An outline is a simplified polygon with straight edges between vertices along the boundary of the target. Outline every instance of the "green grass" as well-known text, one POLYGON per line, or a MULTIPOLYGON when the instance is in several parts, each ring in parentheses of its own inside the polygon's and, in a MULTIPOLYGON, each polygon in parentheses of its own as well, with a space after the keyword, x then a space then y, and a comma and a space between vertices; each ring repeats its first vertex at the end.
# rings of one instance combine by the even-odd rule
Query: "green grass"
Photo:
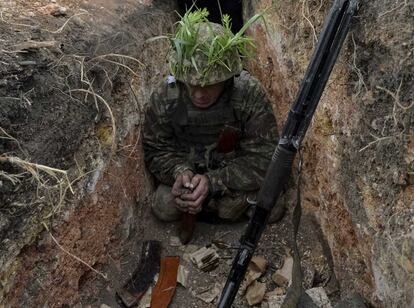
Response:
POLYGON ((173 56, 170 62, 170 66, 172 73, 176 76, 183 76, 192 68, 199 72, 203 76, 208 76, 210 71, 220 66, 231 71, 235 61, 234 55, 237 54, 243 59, 249 58, 253 56, 256 48, 253 39, 245 35, 246 30, 255 22, 262 17, 263 20, 263 13, 256 14, 247 21, 237 34, 233 34, 231 30, 231 20, 229 15, 222 15, 222 19, 223 31, 214 31, 208 20, 209 12, 205 9, 198 9, 191 12, 186 12, 176 24, 176 30, 174 34, 170 36, 157 37, 152 39, 164 38, 168 38, 171 44, 170 54, 173 56), (199 23, 206 23, 210 29, 210 38, 205 42, 199 42, 199 23), (207 59, 206 65, 202 68, 198 67, 195 58, 196 53, 202 53, 207 59))

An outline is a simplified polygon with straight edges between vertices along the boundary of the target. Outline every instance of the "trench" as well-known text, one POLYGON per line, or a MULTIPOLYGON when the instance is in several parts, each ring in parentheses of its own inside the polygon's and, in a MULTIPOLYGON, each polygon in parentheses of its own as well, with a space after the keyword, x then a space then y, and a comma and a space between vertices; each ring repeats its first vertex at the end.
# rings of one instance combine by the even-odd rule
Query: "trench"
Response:
MULTIPOLYGON (((208 286, 221 287, 229 271, 233 251, 220 250, 222 258, 217 269, 210 273, 199 272, 185 257, 188 248, 174 243, 177 225, 160 223, 151 214, 150 205, 154 182, 145 169, 140 139, 145 105, 152 90, 168 73, 165 59, 166 41, 146 42, 148 38, 169 33, 177 19, 174 9, 183 10, 189 1, 123 1, 101 0, 93 3, 65 0, 58 4, 69 10, 67 14, 52 16, 53 2, 41 1, 26 6, 22 1, 3 4, 4 15, 1 23, 3 51, 0 61, 7 64, 0 68, 0 128, 15 139, 1 139, 0 154, 9 153, 26 161, 67 170, 68 180, 39 171, 40 183, 27 174, 14 185, 5 179, 0 182, 0 241, 0 304, 9 307, 48 306, 52 307, 101 306, 118 307, 114 297, 115 290, 124 284, 138 264, 142 241, 155 239, 161 241, 164 255, 178 255, 190 274, 189 286, 178 286, 171 307, 213 307, 198 297, 208 286), (18 45, 28 41, 54 42, 44 47, 18 45)), ((370 47, 375 57, 364 55, 352 58, 353 45, 373 44, 369 34, 355 35, 357 42, 348 41, 335 69, 305 146, 304 211, 298 239, 307 289, 322 287, 333 304, 357 291, 374 307, 408 307, 412 297, 407 291, 413 284, 411 247, 408 242, 412 200, 412 179, 405 172, 403 161, 412 162, 413 141, 402 137, 388 144, 368 148, 365 159, 355 155, 370 135, 359 122, 363 115, 375 117, 370 105, 379 92, 355 96, 355 71, 349 69, 349 63, 357 63, 374 89, 378 80, 368 79, 368 70, 392 66, 390 47, 370 47), (386 170, 394 182, 384 182, 375 170, 390 163, 393 170, 386 170), (395 236, 394 252, 390 258, 381 246, 391 247, 385 236, 395 236), (387 151, 394 153, 400 163, 391 163, 387 151), (379 183, 386 197, 378 195, 374 183, 379 183), (338 108, 331 101, 339 101, 344 104, 338 108), (366 137, 352 138, 356 131, 366 137), (398 145, 406 150, 393 152, 398 145), (381 215, 389 219, 386 226, 381 215), (350 114, 345 120, 341 114, 350 114)), ((297 4, 281 3, 269 10, 270 17, 267 27, 256 25, 248 31, 259 43, 255 61, 248 64, 247 69, 261 81, 270 97, 280 130, 312 49, 312 28, 296 15, 305 11, 297 4), (288 21, 292 22, 291 27, 280 27, 288 21)), ((260 281, 267 283, 268 291, 276 288, 270 277, 282 264, 292 246, 291 213, 295 195, 292 188, 282 200, 288 204, 289 212, 281 222, 266 229, 256 253, 265 257, 270 265, 260 281)), ((231 224, 199 224, 191 244, 201 247, 219 238, 236 246, 247 222, 231 224)), ((237 1, 237 6, 227 7, 228 1, 222 1, 222 10, 232 14, 234 32, 241 27, 242 20, 265 8, 269 1, 237 1)), ((395 73, 406 82, 400 87, 403 104, 411 99, 408 89, 412 78, 407 75, 413 62, 402 56, 396 60, 406 59, 406 68, 395 73)), ((321 6, 311 3, 315 15, 311 18, 316 28, 320 26, 329 5, 322 0, 321 6)), ((23 166, 0 162, 0 170, 15 174, 21 173, 23 166)), ((409 130, 412 108, 394 119, 409 130)), ((209 1, 199 1, 199 6, 208 6, 213 22, 219 16, 216 5, 209 1)), ((380 85, 394 86, 387 74, 382 72, 380 85)), ((386 114, 393 101, 381 98, 385 107, 378 112, 386 114)), ((235 300, 238 307, 247 307, 245 297, 235 300)))

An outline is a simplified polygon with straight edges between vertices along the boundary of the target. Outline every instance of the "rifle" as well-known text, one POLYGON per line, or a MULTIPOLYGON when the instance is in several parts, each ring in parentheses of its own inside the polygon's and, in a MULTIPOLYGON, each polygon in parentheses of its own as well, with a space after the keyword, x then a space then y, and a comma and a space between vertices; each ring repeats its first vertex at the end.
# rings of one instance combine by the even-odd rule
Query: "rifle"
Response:
MULTIPOLYGON (((348 32, 352 18, 357 10, 358 0, 335 0, 326 19, 315 50, 302 82, 297 96, 291 108, 280 139, 273 155, 265 176, 264 181, 258 195, 254 213, 240 241, 240 245, 218 304, 218 308, 227 308, 231 307, 240 285, 244 277, 250 261, 265 228, 272 209, 275 205, 284 186, 290 175, 293 161, 310 124, 312 118, 343 43, 348 32)), ((296 233, 300 218, 300 213, 294 228, 296 233)))

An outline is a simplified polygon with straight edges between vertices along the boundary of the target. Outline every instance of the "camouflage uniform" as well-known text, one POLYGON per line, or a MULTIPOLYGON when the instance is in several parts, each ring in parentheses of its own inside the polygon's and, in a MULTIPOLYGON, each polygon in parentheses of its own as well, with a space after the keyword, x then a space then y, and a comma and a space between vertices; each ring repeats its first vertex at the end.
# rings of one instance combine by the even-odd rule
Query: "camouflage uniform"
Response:
POLYGON ((209 197, 203 206, 203 210, 214 210, 220 218, 234 220, 240 217, 248 206, 246 197, 255 194, 259 188, 272 155, 278 138, 275 118, 270 104, 260 83, 243 70, 240 75, 226 81, 225 89, 216 103, 206 109, 199 109, 192 104, 185 84, 171 79, 160 84, 151 97, 143 133, 143 142, 146 166, 161 184, 156 191, 153 204, 153 213, 162 220, 169 221, 178 219, 181 213, 176 209, 171 191, 176 175, 185 170, 189 169, 196 173, 207 175, 210 181, 209 197), (229 127, 238 133, 238 142, 233 151, 224 154, 217 151, 217 142, 221 131, 229 127))

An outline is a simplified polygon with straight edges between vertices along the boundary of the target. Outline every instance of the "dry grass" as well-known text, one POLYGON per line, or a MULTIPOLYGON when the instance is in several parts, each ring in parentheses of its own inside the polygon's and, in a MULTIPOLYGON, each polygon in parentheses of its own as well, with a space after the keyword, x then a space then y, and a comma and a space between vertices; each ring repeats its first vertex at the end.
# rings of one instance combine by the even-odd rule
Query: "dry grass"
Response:
POLYGON ((399 85, 395 92, 393 92, 385 88, 380 86, 376 86, 376 88, 385 92, 394 99, 392 115, 394 120, 394 124, 396 127, 398 123, 397 116, 397 108, 401 108, 400 112, 406 112, 414 106, 414 101, 413 101, 408 105, 403 105, 400 100, 400 91, 403 83, 402 79, 399 85))
MULTIPOLYGON (((85 11, 85 12, 78 13, 71 16, 64 22, 62 26, 55 30, 43 29, 41 29, 52 34, 57 34, 61 33, 72 19, 83 15, 91 15, 91 14, 85 11)), ((20 23, 12 22, 4 19, 3 12, 3 10, 0 10, 0 20, 5 23, 11 26, 23 27, 35 29, 41 27, 38 25, 32 25, 20 23)))
POLYGON ((22 169, 22 173, 12 174, 4 171, 0 171, 0 176, 5 179, 10 181, 14 186, 26 179, 28 174, 37 184, 36 194, 38 200, 44 199, 46 197, 45 202, 50 204, 52 209, 47 218, 58 212, 61 208, 68 190, 74 195, 74 192, 71 181, 69 179, 67 171, 40 164, 30 162, 22 159, 16 156, 1 155, 0 158, 0 163, 8 163, 18 168, 22 169), (57 202, 54 202, 55 198, 53 196, 56 191, 58 193, 57 202))
POLYGON ((42 224, 51 237, 53 241, 58 247, 60 249, 65 253, 74 259, 81 263, 100 276, 106 280, 108 280, 108 279, 107 275, 97 270, 77 256, 71 253, 61 245, 53 235, 46 224, 43 222, 42 224))

